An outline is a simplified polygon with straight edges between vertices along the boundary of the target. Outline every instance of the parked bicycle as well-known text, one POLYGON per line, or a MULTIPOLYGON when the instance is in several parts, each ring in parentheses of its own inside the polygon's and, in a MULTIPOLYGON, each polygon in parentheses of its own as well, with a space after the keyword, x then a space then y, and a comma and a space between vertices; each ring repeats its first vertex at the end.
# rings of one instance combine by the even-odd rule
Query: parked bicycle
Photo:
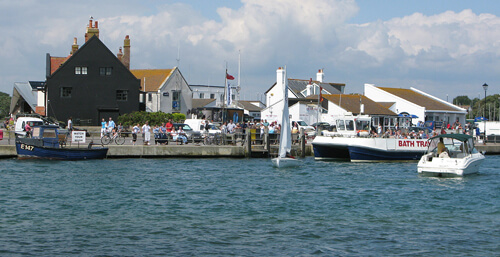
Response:
POLYGON ((125 141, 125 137, 119 133, 117 133, 113 135, 112 134, 111 132, 107 132, 101 138, 101 142, 103 145, 107 145, 112 142, 114 141, 117 145, 123 145, 125 141))

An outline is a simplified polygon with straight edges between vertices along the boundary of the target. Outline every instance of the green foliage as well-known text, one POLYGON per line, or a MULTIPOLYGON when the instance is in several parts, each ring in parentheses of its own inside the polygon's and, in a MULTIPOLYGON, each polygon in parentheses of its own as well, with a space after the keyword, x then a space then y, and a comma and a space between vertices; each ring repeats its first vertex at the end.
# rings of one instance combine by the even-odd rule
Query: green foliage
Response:
POLYGON ((465 96, 458 96, 453 99, 453 104, 461 106, 467 105, 471 105, 472 101, 469 97, 464 95, 465 96))
POLYGON ((11 98, 7 93, 1 92, 0 93, 0 117, 3 117, 1 118, 8 116, 10 109, 11 98))
POLYGON ((157 125, 161 125, 162 123, 166 123, 170 118, 175 122, 180 122, 185 120, 185 115, 180 113, 176 113, 172 114, 170 113, 156 112, 150 112, 140 111, 122 115, 118 117, 118 122, 125 126, 132 126, 138 124, 143 125, 147 120, 151 126, 157 125))

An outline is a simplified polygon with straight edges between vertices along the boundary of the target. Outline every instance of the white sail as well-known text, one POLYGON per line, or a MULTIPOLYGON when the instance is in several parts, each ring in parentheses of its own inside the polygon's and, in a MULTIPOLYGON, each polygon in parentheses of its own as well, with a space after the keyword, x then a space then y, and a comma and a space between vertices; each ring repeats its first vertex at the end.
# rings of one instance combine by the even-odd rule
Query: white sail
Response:
POLYGON ((284 96, 283 101, 283 109, 281 125, 280 144, 279 153, 279 157, 283 158, 286 157, 286 153, 291 151, 291 126, 289 118, 288 95, 288 83, 286 67, 285 65, 285 74, 283 83, 283 92, 284 96))

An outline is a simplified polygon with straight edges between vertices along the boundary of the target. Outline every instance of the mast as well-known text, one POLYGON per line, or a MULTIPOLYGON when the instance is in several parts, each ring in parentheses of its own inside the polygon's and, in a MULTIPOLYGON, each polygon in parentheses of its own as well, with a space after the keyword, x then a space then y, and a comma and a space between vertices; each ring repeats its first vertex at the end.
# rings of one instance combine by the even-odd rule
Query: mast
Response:
POLYGON ((238 78, 237 93, 235 103, 236 101, 235 105, 238 106, 238 102, 240 97, 240 88, 241 90, 240 86, 241 70, 240 68, 241 64, 241 53, 239 49, 238 64, 238 78))

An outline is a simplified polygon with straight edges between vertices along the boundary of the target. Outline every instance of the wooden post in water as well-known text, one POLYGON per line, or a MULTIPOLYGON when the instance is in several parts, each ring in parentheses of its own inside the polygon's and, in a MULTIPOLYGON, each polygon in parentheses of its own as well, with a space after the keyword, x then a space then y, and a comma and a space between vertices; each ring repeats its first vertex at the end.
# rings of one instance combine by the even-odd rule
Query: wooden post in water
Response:
POLYGON ((246 141, 245 139, 246 145, 243 147, 246 147, 245 157, 251 157, 251 132, 249 126, 246 130, 246 141))
POLYGON ((266 127, 265 132, 265 148, 267 151, 268 158, 270 155, 270 142, 269 131, 266 127))
POLYGON ((301 158, 305 158, 305 144, 306 140, 305 135, 303 127, 300 131, 300 146, 301 154, 301 158))

